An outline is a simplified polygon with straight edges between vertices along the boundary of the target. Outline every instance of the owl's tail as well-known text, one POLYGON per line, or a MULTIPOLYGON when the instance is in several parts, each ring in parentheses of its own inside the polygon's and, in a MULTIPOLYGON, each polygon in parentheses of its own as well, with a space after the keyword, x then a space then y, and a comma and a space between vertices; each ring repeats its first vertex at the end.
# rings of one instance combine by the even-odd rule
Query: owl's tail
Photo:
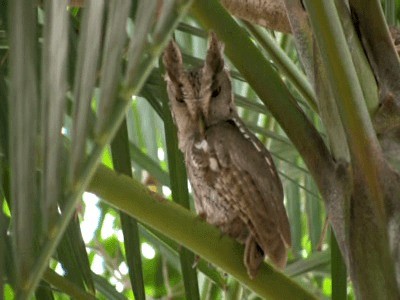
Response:
POLYGON ((266 254, 274 265, 280 269, 282 269, 286 266, 287 258, 287 249, 283 241, 279 239, 273 239, 269 245, 264 251, 258 243, 253 235, 249 235, 245 246, 244 263, 247 269, 248 275, 253 279, 257 274, 258 270, 260 266, 263 262, 266 254))

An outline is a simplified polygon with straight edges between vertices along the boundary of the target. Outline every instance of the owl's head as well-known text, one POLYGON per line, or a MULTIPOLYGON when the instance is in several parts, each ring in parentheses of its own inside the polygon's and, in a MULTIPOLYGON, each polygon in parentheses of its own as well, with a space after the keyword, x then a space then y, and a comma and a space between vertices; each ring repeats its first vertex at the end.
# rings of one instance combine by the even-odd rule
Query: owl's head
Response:
POLYGON ((203 66, 193 70, 185 70, 183 64, 181 51, 175 42, 171 40, 164 53, 163 60, 166 70, 166 75, 167 89, 171 108, 175 122, 178 128, 180 144, 181 150, 185 140, 197 134, 203 134, 207 128, 219 122, 229 120, 235 112, 235 108, 233 100, 232 88, 229 73, 224 67, 223 50, 223 45, 216 37, 215 33, 210 33, 209 44, 206 58, 203 66))

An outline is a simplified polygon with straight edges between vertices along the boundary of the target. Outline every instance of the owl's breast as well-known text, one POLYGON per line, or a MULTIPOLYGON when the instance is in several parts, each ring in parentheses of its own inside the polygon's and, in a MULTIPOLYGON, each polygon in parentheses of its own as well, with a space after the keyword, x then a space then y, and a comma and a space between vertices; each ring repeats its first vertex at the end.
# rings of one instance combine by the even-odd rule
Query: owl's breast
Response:
POLYGON ((200 180, 212 187, 216 179, 221 173, 221 165, 219 160, 216 155, 215 150, 208 142, 206 139, 202 139, 199 141, 193 141, 186 151, 185 156, 186 165, 188 170, 193 174, 193 178, 188 178, 191 180, 200 180))
POLYGON ((196 211, 200 214, 205 215, 208 223, 218 226, 221 231, 236 239, 240 242, 244 242, 248 234, 248 229, 240 215, 240 211, 230 197, 226 190, 229 186, 225 186, 223 177, 226 175, 227 171, 220 163, 212 146, 205 140, 201 140, 200 142, 194 143, 189 147, 185 153, 185 157, 189 180, 191 184, 194 196, 196 211))

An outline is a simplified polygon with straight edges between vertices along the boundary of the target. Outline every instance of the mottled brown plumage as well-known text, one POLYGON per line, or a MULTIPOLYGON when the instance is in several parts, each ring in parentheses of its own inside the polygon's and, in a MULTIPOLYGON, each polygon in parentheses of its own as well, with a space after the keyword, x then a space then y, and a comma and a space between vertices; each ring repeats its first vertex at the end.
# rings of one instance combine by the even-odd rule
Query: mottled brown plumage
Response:
POLYGON ((245 246, 244 262, 250 276, 254 277, 266 254, 277 267, 282 268, 286 265, 287 249, 291 244, 290 228, 283 202, 283 189, 270 154, 261 143, 245 126, 239 117, 235 107, 229 73, 224 67, 223 46, 212 32, 204 67, 188 71, 184 69, 180 50, 174 41, 170 42, 164 53, 163 61, 167 71, 166 78, 171 110, 178 129, 179 148, 184 153, 188 175, 193 189, 196 209, 209 223, 213 224, 245 246))

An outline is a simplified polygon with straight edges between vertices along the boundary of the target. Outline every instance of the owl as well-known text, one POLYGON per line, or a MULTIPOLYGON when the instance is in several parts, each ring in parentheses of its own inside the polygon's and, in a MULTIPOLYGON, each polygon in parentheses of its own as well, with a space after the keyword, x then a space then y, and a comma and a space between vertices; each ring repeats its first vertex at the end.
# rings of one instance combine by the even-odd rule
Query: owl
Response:
POLYGON ((178 131, 179 148, 183 152, 189 180, 191 184, 197 213, 208 222, 216 226, 223 232, 245 245, 244 263, 251 278, 255 277, 260 265, 267 256, 277 267, 282 268, 286 265, 287 251, 291 244, 291 236, 289 224, 283 201, 283 188, 270 154, 259 140, 246 127, 238 115, 234 101, 231 80, 228 71, 225 67, 223 55, 223 45, 217 38, 215 34, 211 33, 205 62, 202 67, 190 70, 184 68, 180 50, 175 42, 171 41, 164 52, 163 61, 166 71, 165 76, 171 111, 178 131))

